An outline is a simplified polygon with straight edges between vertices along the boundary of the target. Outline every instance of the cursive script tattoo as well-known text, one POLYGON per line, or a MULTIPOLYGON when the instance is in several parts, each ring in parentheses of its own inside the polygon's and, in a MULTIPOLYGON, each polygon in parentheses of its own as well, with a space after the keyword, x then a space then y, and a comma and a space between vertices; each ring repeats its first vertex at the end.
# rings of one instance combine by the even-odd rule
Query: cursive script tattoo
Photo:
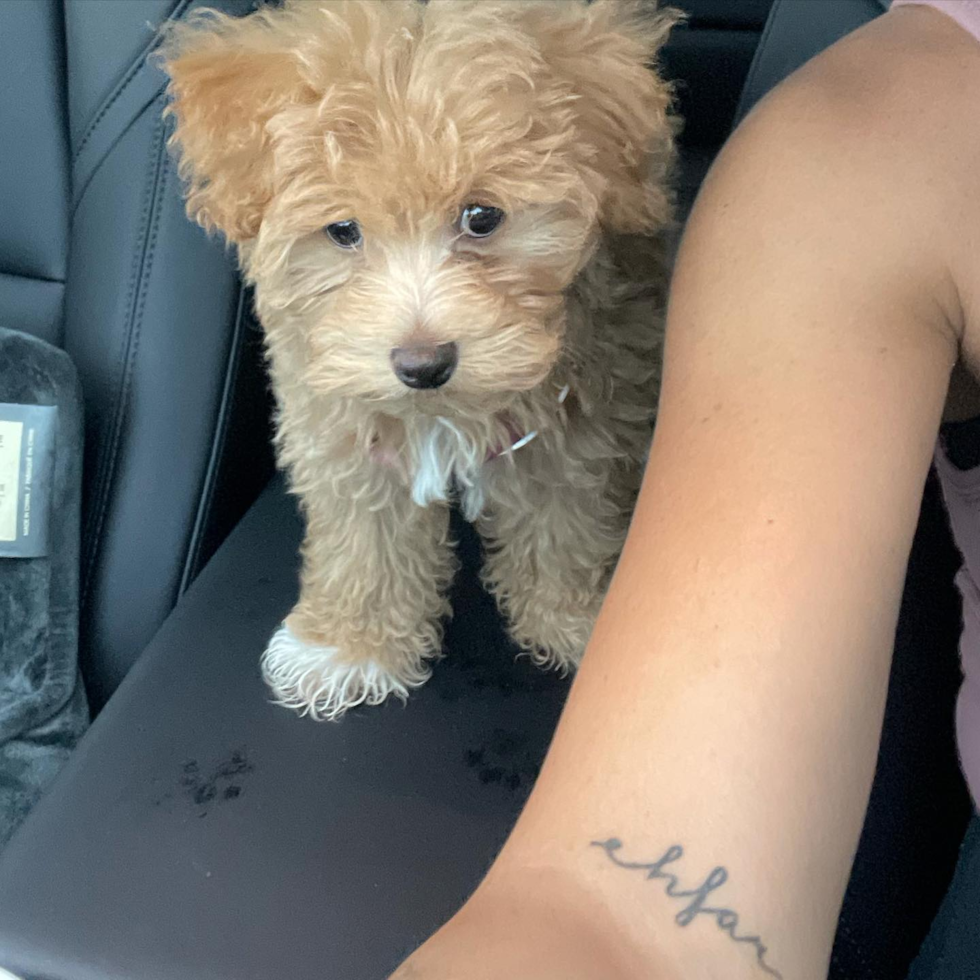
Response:
POLYGON ((601 841, 593 841, 591 845, 602 848, 609 860, 619 867, 629 870, 643 871, 648 880, 662 879, 666 881, 665 895, 675 899, 689 899, 684 908, 677 912, 674 918, 678 925, 685 927, 691 924, 699 916, 713 917, 719 929, 727 933, 734 942, 746 945, 754 949, 758 965, 770 976, 783 980, 782 975, 765 960, 768 950, 758 935, 738 934, 739 917, 736 912, 728 908, 710 906, 706 904, 712 892, 721 887, 728 880, 728 871, 722 866, 715 867, 701 885, 691 890, 680 890, 678 876, 664 869, 684 856, 683 848, 676 844, 669 847, 659 859, 653 862, 634 862, 622 860, 618 855, 624 844, 617 837, 601 841))

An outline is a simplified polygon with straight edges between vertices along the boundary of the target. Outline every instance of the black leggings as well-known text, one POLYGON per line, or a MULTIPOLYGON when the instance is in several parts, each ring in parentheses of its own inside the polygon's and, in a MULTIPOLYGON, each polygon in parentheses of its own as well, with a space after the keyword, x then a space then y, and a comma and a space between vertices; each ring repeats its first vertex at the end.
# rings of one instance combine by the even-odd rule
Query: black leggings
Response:
POLYGON ((908 980, 980 980, 980 816, 975 815, 969 824, 962 844, 959 858, 951 885, 908 976, 908 980))
MULTIPOLYGON (((974 816, 967 828, 952 883, 908 976, 908 980, 980 980, 980 816, 974 816)), ((980 418, 964 422, 943 425, 941 436, 944 449, 953 464, 964 471, 980 465, 980 418)))

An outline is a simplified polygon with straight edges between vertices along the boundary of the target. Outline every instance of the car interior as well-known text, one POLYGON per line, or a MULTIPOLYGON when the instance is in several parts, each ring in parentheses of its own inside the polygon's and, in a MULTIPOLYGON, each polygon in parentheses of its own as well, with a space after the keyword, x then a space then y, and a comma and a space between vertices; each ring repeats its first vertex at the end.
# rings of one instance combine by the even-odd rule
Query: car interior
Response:
MULTIPOLYGON (((479 544, 464 520, 453 517, 463 568, 453 590, 445 649, 430 681, 407 702, 352 712, 340 724, 318 724, 270 704, 259 669, 259 654, 295 598, 301 525, 270 448, 272 402, 263 363, 262 338, 230 250, 187 220, 163 115, 166 80, 152 56, 161 24, 205 5, 243 16, 251 0, 7 0, 0 12, 0 324, 43 339, 68 352, 79 374, 85 415, 79 654, 93 721, 63 770, 0 854, 0 965, 24 980, 230 980, 315 975, 335 980, 380 980, 464 902, 499 849, 532 787, 571 681, 519 660, 479 579, 479 544)), ((902 980, 949 882, 970 808, 953 741, 960 615, 953 579, 958 562, 936 485, 929 481, 907 576, 876 778, 837 933, 830 976, 842 980, 902 980)), ((815 53, 882 11, 875 0, 671 0, 688 15, 662 54, 684 123, 677 176, 679 226, 717 152, 733 127, 766 92, 815 53)))

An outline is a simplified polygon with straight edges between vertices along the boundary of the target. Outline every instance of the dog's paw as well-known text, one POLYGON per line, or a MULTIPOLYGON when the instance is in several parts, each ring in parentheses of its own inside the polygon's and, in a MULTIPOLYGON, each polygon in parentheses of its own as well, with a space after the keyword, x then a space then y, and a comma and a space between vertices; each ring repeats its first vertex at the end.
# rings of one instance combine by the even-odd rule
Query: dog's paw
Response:
POLYGON ((521 650, 536 666, 548 670, 555 670, 563 676, 575 671, 580 663, 595 623, 597 606, 593 609, 558 610, 537 608, 525 609, 523 615, 511 624, 511 633, 521 650))
POLYGON ((346 711, 360 705, 378 705, 392 695, 406 702, 410 691, 424 683, 431 673, 423 664, 405 663, 404 669, 397 671, 381 665, 373 659, 349 659, 336 647, 310 645, 302 641, 283 625, 273 636, 262 658, 262 673, 274 696, 274 702, 317 720, 338 721, 346 711))
POLYGON ((560 676, 564 677, 576 671, 584 654, 584 646, 547 646, 538 641, 533 641, 527 638, 515 638, 522 649, 517 657, 526 657, 535 666, 544 670, 557 672, 560 676))

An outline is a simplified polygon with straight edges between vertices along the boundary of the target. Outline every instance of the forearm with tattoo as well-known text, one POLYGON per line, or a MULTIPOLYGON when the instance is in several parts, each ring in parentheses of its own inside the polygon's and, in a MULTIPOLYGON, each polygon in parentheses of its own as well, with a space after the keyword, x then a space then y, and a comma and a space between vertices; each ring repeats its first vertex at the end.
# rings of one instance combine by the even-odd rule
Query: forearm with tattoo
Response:
MULTIPOLYGON (((681 927, 687 927, 698 921, 712 923, 735 944, 747 953, 751 952, 760 971, 777 980, 784 980, 783 974, 772 965, 769 958, 769 949, 760 936, 749 931, 741 923, 739 913, 728 907, 714 904, 715 894, 730 878, 726 867, 716 865, 701 883, 686 888, 681 882, 682 869, 678 864, 686 853, 680 844, 672 844, 654 861, 630 861, 620 856, 625 844, 617 837, 612 838, 592 841, 590 846, 601 849, 610 863, 620 869, 642 873, 647 881, 664 881, 664 895, 682 904, 674 914, 674 922, 681 927)), ((388 980, 423 980, 423 975, 411 961, 402 965, 388 980)))
POLYGON ((592 846, 601 848, 611 862, 620 868, 633 871, 642 871, 648 880, 666 880, 665 893, 669 898, 687 900, 685 905, 674 917, 676 923, 682 927, 688 926, 701 916, 714 919, 719 930, 723 931, 736 943, 745 945, 754 951, 758 965, 768 975, 783 980, 782 974, 767 961, 768 949, 759 936, 739 931, 739 916, 734 910, 724 907, 708 906, 707 902, 712 893, 728 880, 728 871, 720 865, 711 871, 703 883, 692 889, 681 889, 678 875, 664 869, 681 859, 684 854, 683 846, 676 844, 672 845, 654 862, 636 862, 624 860, 617 855, 624 845, 617 837, 604 840, 592 842, 592 846))

